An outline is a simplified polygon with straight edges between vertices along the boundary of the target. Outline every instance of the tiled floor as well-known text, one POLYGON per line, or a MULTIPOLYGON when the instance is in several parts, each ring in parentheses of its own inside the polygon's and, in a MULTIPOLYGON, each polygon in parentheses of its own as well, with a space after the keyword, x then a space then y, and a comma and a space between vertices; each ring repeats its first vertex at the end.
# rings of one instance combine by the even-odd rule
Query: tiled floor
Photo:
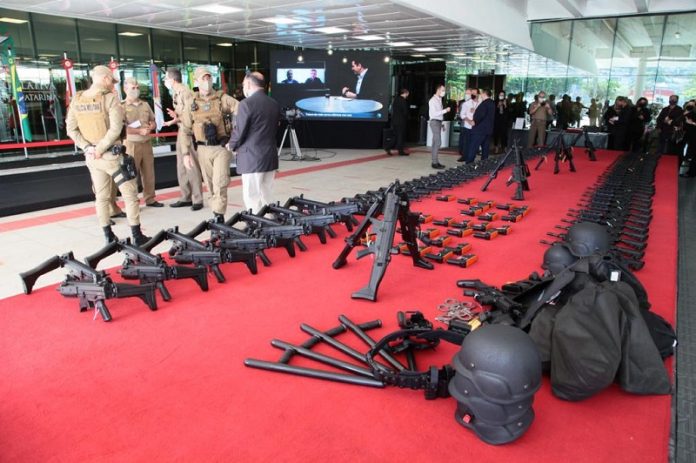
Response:
MULTIPOLYGON (((0 218, 0 299, 23 292, 19 273, 34 267, 54 255, 72 251, 78 260, 95 252, 103 245, 102 232, 97 223, 91 202, 0 218)), ((316 153, 322 160, 312 162, 282 161, 275 185, 274 197, 283 203, 287 198, 303 194, 312 200, 331 201, 386 185, 395 179, 408 180, 433 171, 430 166, 430 154, 421 148, 414 150, 410 156, 387 156, 378 150, 336 150, 316 153)), ((144 233, 151 235, 160 230, 178 225, 182 231, 187 231, 212 215, 209 208, 194 212, 187 208, 157 208, 141 207, 141 221, 144 233)), ((227 217, 242 209, 241 187, 237 176, 228 191, 229 200, 227 217)), ((35 287, 53 284, 63 279, 64 272, 54 271, 40 278, 35 287)), ((168 204, 176 200, 178 188, 158 190, 159 199, 168 204)), ((113 231, 123 239, 131 234, 125 219, 118 219, 113 231)), ((115 255, 101 262, 100 269, 119 265, 122 257, 115 255)), ((442 153, 440 162, 449 167, 457 164, 455 155, 442 153)), ((154 251, 166 250, 165 242, 154 251)))

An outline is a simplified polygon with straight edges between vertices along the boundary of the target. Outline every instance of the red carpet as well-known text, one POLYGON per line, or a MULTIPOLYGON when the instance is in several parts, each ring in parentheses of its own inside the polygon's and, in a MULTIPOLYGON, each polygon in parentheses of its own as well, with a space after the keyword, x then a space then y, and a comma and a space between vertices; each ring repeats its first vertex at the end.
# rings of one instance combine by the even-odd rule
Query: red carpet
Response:
MULTIPOLYGON (((420 309, 432 320, 444 299, 462 295, 454 282, 460 278, 478 278, 494 284, 521 278, 538 268, 546 246, 538 243, 614 158, 615 153, 598 152, 599 161, 591 164, 584 155, 577 157, 578 172, 553 175, 551 163, 532 174, 526 202, 533 209, 525 220, 514 226, 514 233, 488 242, 469 238, 480 261, 469 269, 438 265, 434 271, 415 269, 407 258, 395 255, 381 286, 377 303, 351 300, 350 294, 367 283, 371 261, 350 256, 348 266, 338 271, 330 267, 344 243, 339 237, 322 246, 314 236, 305 240, 310 250, 291 260, 282 249, 269 252, 273 265, 253 276, 240 264, 222 266, 229 282, 219 285, 211 278, 211 290, 205 295, 189 280, 167 284, 174 299, 152 313, 141 302, 110 300, 113 323, 92 322, 92 313, 79 313, 76 300, 62 298, 52 287, 0 301, 0 366, 0 461, 187 461, 277 461, 390 462, 406 459, 413 461, 542 462, 661 462, 666 460, 670 420, 670 397, 637 397, 613 388, 581 403, 567 403, 552 397, 547 379, 535 400, 536 421, 522 439, 500 448, 486 445, 454 421, 455 400, 425 401, 420 391, 358 387, 244 368, 244 358, 277 359, 282 353, 269 345, 273 337, 300 344, 307 337, 298 328, 302 321, 323 330, 337 325, 339 313, 359 322, 382 318, 385 327, 372 333, 375 338, 396 329, 396 310, 420 309)), ((639 273, 656 311, 673 322, 675 307, 676 253, 676 157, 661 159, 645 268, 639 273)), ((483 179, 452 191, 459 197, 472 196, 507 203, 513 192, 502 174, 484 194, 479 191, 483 179)), ((462 205, 426 200, 411 207, 441 216, 457 214, 462 205)), ((443 344, 431 360, 434 364, 447 363, 457 348, 443 344)), ((354 337, 344 336, 352 346, 366 350, 354 337)))

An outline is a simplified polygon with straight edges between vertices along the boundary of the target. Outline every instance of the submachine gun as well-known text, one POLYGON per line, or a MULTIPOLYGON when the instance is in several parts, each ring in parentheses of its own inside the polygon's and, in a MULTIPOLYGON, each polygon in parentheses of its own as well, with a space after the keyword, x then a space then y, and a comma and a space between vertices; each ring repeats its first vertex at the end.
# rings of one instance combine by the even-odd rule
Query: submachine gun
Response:
POLYGON ((514 140, 513 147, 509 148, 494 170, 489 174, 488 178, 482 187, 480 191, 486 191, 491 182, 497 177, 498 173, 505 165, 513 151, 515 155, 515 162, 510 176, 506 182, 506 186, 509 186, 513 183, 517 183, 516 191, 512 199, 515 200, 524 200, 524 191, 530 191, 528 179, 531 173, 525 161, 522 153, 517 144, 517 140, 514 140))
POLYGON ((378 289, 391 257, 391 252, 397 221, 400 225, 402 238, 407 245, 412 257, 414 266, 427 269, 434 269, 433 264, 423 259, 420 255, 416 242, 418 222, 418 215, 410 211, 408 197, 397 180, 387 188, 379 199, 374 202, 359 225, 351 235, 346 238, 346 245, 332 265, 334 269, 338 269, 346 265, 348 255, 358 245, 370 226, 376 234, 376 240, 366 248, 357 253, 358 259, 374 253, 374 261, 369 282, 367 286, 352 294, 352 298, 366 299, 375 302, 378 289), (380 214, 384 215, 382 220, 376 219, 380 214))
POLYGON ((150 283, 139 285, 120 283, 114 283, 105 271, 98 271, 91 267, 74 259, 73 253, 69 252, 60 256, 54 256, 33 269, 20 274, 24 287, 25 294, 30 294, 37 279, 41 276, 60 267, 67 267, 70 273, 57 289, 63 296, 78 298, 81 313, 91 307, 100 314, 104 322, 112 321, 112 317, 105 303, 106 299, 137 297, 143 301, 153 311, 157 309, 157 304, 155 294, 155 285, 150 283))
POLYGON ((296 208, 298 211, 310 214, 334 214, 337 222, 343 223, 348 231, 352 231, 354 226, 360 223, 352 216, 360 212, 360 205, 353 201, 324 203, 306 198, 302 195, 291 198, 289 198, 284 205, 285 208, 296 208))
POLYGON ((307 247, 302 241, 300 236, 309 234, 311 230, 311 226, 307 224, 285 224, 259 215, 253 214, 249 211, 235 213, 225 224, 232 227, 236 224, 245 224, 246 228, 243 231, 249 235, 259 238, 273 238, 278 246, 285 247, 290 257, 296 257, 295 244, 302 251, 306 251, 307 247))
POLYGON ((129 239, 118 241, 113 241, 97 252, 85 258, 85 262, 91 267, 96 268, 99 262, 105 258, 117 252, 125 254, 125 259, 119 272, 124 279, 133 280, 139 280, 141 284, 146 283, 153 283, 159 291, 164 301, 171 301, 171 296, 163 281, 178 279, 193 279, 203 291, 208 291, 208 281, 206 268, 201 267, 169 266, 161 256, 155 255, 131 243, 129 239))
POLYGON ((222 261, 227 263, 244 262, 247 266, 252 274, 257 274, 256 258, 258 257, 265 266, 270 266, 271 262, 265 253, 265 249, 277 246, 273 237, 260 238, 252 237, 240 230, 222 223, 218 222, 214 219, 202 222, 186 235, 192 238, 195 238, 205 231, 210 231, 210 238, 208 241, 213 247, 221 252, 222 261))

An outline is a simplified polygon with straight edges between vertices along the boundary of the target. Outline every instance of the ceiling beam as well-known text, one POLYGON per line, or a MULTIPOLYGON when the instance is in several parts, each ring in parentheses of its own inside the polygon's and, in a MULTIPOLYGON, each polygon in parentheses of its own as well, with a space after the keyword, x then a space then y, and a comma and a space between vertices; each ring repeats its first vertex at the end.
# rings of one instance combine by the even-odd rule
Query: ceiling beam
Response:
POLYGON ((575 18, 581 18, 584 16, 582 10, 585 10, 586 0, 556 0, 562 6, 575 18))
POLYGON ((649 0, 634 0, 634 1, 636 8, 636 12, 639 13, 648 13, 649 11, 649 0))

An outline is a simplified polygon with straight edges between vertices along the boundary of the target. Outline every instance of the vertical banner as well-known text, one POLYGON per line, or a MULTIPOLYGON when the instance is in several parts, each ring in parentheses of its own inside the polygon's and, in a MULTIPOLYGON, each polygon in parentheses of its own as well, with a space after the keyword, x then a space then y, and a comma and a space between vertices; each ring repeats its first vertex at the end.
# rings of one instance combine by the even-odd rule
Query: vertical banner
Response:
POLYGON ((60 139, 60 129, 64 127, 64 120, 62 110, 53 78, 52 71, 53 70, 49 69, 49 77, 50 81, 49 86, 49 111, 55 121, 56 125, 56 139, 60 139))
POLYGON ((220 62, 218 65, 218 70, 219 80, 218 84, 220 89, 226 94, 228 94, 228 88, 224 73, 224 69, 221 64, 220 62))
POLYGON ((76 93, 76 88, 73 69, 75 64, 71 60, 67 58, 67 53, 64 53, 64 58, 62 61, 62 65, 66 72, 66 87, 65 102, 66 108, 68 108, 72 99, 76 93))
POLYGON ((160 131, 164 123, 164 118, 161 101, 160 90, 160 81, 159 70, 152 60, 150 67, 150 72, 153 94, 153 100, 155 116, 156 126, 157 133, 160 131))
POLYGON ((194 89, 194 82, 193 67, 190 62, 187 62, 186 69, 187 79, 187 83, 190 89, 194 89))
POLYGON ((122 91, 122 83, 119 74, 119 64, 117 60, 116 62, 112 56, 108 66, 112 73, 115 79, 119 79, 115 86, 115 90, 118 96, 119 100, 124 99, 124 94, 122 91))
POLYGON ((21 82, 18 77, 15 60, 12 54, 12 50, 8 47, 8 61, 12 91, 12 95, 16 103, 19 117, 18 124, 16 120, 16 126, 20 126, 23 142, 34 140, 30 129, 25 99, 21 82))

